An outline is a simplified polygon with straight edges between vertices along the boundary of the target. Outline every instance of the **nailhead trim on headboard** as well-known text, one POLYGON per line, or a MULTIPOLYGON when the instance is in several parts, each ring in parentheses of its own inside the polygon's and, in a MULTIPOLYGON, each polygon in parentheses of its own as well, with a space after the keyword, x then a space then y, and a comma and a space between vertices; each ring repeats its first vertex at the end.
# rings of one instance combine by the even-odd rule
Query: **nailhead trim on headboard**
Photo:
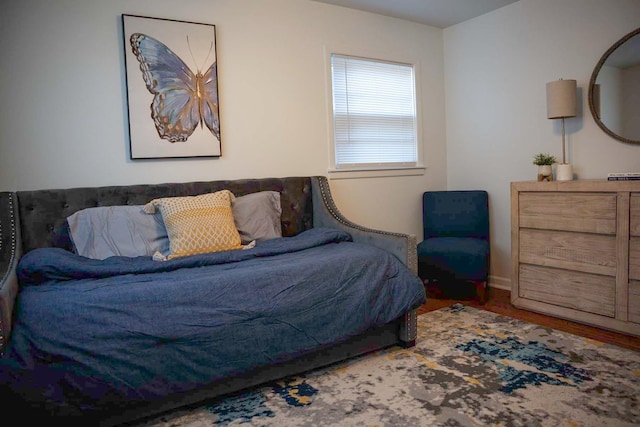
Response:
POLYGON ((358 230, 370 232, 374 232, 379 234, 392 235, 404 237, 403 234, 384 231, 367 228, 356 224, 348 220, 341 214, 336 205, 331 194, 329 185, 326 177, 319 177, 318 181, 320 185, 321 193, 325 205, 335 219, 347 226, 358 230))
MULTIPOLYGON (((14 211, 13 193, 8 193, 8 218, 9 222, 8 226, 10 235, 8 239, 10 243, 8 264, 2 280, 2 284, 6 281, 11 269, 10 267, 14 264, 14 260, 16 253, 16 227, 14 211)), ((4 322, 2 318, 0 315, 0 356, 4 354, 5 340, 6 342, 4 322)), ((6 227, 2 221, 2 216, 0 216, 0 253, 4 252, 3 243, 6 240, 3 238, 3 226, 6 227)))
MULTIPOLYGON (((343 216, 338 209, 332 197, 327 177, 320 176, 318 179, 321 194, 326 207, 335 219, 346 226, 362 231, 373 232, 379 234, 395 236, 410 239, 406 248, 415 248, 417 244, 417 239, 413 236, 408 236, 405 234, 385 231, 368 228, 358 225, 350 221, 343 216)), ((407 253, 407 265, 412 271, 417 272, 417 254, 414 250, 407 253)))

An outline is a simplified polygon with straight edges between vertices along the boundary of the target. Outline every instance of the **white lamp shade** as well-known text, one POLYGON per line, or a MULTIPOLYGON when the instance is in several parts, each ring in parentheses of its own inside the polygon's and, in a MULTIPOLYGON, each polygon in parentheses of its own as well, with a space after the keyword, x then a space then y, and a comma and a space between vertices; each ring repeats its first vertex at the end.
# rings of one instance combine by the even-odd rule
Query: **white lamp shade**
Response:
POLYGON ((573 117, 577 116, 577 84, 576 80, 561 80, 550 82, 546 84, 547 103, 547 117, 550 119, 573 117))

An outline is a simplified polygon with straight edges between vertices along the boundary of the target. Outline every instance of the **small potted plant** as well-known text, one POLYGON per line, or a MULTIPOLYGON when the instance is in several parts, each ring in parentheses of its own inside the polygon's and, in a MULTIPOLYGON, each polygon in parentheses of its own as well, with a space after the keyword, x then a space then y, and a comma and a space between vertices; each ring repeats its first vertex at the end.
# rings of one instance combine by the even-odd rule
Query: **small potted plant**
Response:
POLYGON ((534 156, 533 164, 538 166, 537 181, 552 181, 552 165, 558 162, 554 156, 547 153, 539 153, 534 156))

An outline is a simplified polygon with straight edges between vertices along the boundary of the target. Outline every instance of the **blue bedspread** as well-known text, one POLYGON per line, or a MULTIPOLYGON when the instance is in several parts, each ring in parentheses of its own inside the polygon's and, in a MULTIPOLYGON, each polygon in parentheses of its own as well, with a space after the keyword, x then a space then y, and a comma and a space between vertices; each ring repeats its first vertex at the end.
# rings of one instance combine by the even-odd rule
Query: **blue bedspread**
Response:
POLYGON ((108 402, 147 400, 187 391, 211 382, 261 366, 293 358, 303 353, 344 340, 377 325, 386 324, 425 301, 424 288, 420 280, 392 255, 372 246, 353 243, 349 235, 337 230, 316 228, 292 237, 269 240, 249 249, 192 256, 158 263, 147 257, 134 258, 114 257, 99 261, 81 257, 60 249, 36 249, 24 255, 19 266, 21 289, 17 301, 14 327, 9 347, 0 361, 0 382, 26 396, 37 394, 48 401, 76 405, 90 409, 108 402))

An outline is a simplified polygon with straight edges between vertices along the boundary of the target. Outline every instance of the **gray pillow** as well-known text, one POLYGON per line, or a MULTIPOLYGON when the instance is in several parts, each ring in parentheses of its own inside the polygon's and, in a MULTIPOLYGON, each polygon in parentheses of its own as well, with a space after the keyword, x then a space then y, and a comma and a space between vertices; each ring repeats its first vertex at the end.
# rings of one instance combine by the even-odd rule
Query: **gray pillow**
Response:
MULTIPOLYGON (((143 212, 143 205, 86 208, 67 217, 71 239, 75 252, 79 255, 94 259, 103 259, 113 256, 153 256, 156 251, 167 257, 170 252, 168 234, 160 213, 152 215, 143 212)), ((258 242, 282 236, 281 227, 281 213, 280 194, 275 191, 262 191, 238 197, 232 202, 232 210, 235 224, 244 246, 254 240, 258 242)))
POLYGON ((263 191, 236 197, 232 204, 232 210, 236 227, 240 235, 243 246, 254 240, 258 242, 274 238, 282 237, 281 224, 281 210, 280 193, 275 191, 263 191))
POLYGON ((77 212, 67 217, 71 239, 76 253, 79 255, 94 259, 103 259, 113 256, 126 256, 130 257, 143 256, 151 256, 157 251, 167 256, 169 252, 169 240, 162 218, 159 214, 149 215, 142 210, 142 206, 115 206, 88 208, 77 212))

